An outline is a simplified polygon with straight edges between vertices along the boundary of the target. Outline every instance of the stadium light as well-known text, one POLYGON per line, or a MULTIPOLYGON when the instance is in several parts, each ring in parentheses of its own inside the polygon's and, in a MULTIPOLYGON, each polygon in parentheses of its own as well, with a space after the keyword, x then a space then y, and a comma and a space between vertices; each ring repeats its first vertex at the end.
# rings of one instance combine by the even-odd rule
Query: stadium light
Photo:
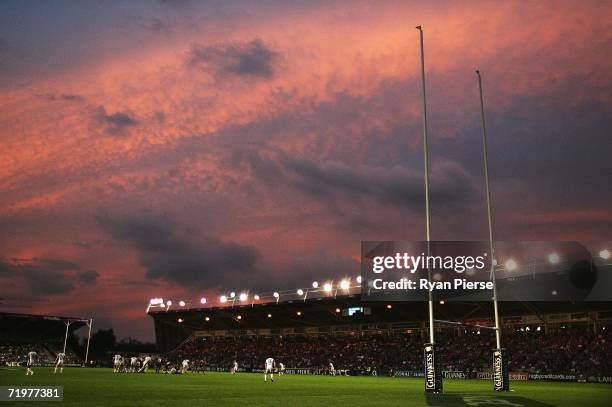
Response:
POLYGON ((317 288, 319 287, 319 283, 316 281, 315 280, 312 284, 312 287, 316 289, 317 288))
POLYGON ((356 279, 357 283, 360 284, 362 283, 362 277, 360 276, 359 275, 356 279))
POLYGON ((298 289, 297 291, 297 295, 302 296, 304 293, 305 292, 301 289, 298 289))
POLYGON ((210 321, 210 317, 206 316, 205 319, 206 322, 209 322, 210 321))
POLYGON ((260 296, 258 295, 254 295, 254 300, 260 300, 260 296))
POLYGON ((608 249, 604 249, 599 252, 599 256, 603 259, 606 260, 610 258, 610 251, 608 249))
POLYGON ((170 300, 169 299, 166 303, 166 304, 168 307, 172 305, 172 301, 170 300))
POLYGON ((237 315, 236 319, 237 318, 239 320, 243 319, 242 318, 242 316, 241 315, 237 315))
POLYGON ((230 298, 234 298, 236 296, 235 292, 231 292, 230 294, 230 298))
POLYGON ((274 298, 279 298, 279 293, 278 292, 274 292, 273 295, 274 298))
POLYGON ((340 282, 340 288, 344 290, 349 290, 350 288, 350 281, 349 279, 345 279, 340 282))
POLYGON ((391 304, 387 304, 386 308, 389 309, 393 308, 392 307, 392 305, 391 304))
POLYGON ((444 300, 440 300, 439 304, 440 303, 442 305, 446 304, 445 303, 445 301, 444 300))
POLYGON ((340 308, 336 308, 335 311, 336 313, 340 313, 341 311, 341 309, 340 308))
POLYGON ((206 304, 207 301, 205 297, 203 297, 200 299, 200 303, 202 304, 206 304))
POLYGON ((551 264, 558 264, 560 261, 560 256, 556 253, 552 253, 548 255, 548 262, 551 264))
POLYGON ((325 283, 323 287, 324 291, 327 292, 331 292, 333 288, 332 284, 330 283, 325 283))
POLYGON ((302 312, 300 311, 298 311, 296 312, 297 316, 301 316, 302 314, 302 312))
POLYGON ((177 322, 179 323, 183 323, 184 320, 182 318, 178 318, 177 322))
POLYGON ((239 297, 240 301, 244 301, 243 302, 247 300, 248 299, 248 295, 245 293, 241 293, 239 297))
POLYGON ((510 259, 506 261, 504 265, 507 270, 512 271, 516 269, 517 267, 517 263, 514 259, 510 259))
POLYGON ((223 295, 220 298, 220 302, 223 303, 227 302, 227 296, 223 295))
POLYGON ((180 302, 179 300, 179 306, 184 307, 186 305, 185 301, 181 300, 180 302))
POLYGON ((268 313, 267 316, 269 318, 273 317, 272 316, 272 314, 268 313))
POLYGON ((162 304, 161 302, 160 307, 165 308, 165 304, 163 302, 162 304))

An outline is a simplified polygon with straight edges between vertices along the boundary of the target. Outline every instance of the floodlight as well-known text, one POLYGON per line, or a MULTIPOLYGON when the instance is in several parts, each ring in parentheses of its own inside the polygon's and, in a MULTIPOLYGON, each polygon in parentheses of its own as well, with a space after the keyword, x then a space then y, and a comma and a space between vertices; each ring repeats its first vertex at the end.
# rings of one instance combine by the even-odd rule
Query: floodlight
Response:
POLYGON ((267 316, 269 318, 273 317, 272 316, 272 314, 268 313, 267 316))
POLYGON ((391 309, 392 307, 392 305, 391 304, 387 304, 386 308, 387 306, 387 309, 391 309))
POLYGON ((165 304, 163 302, 162 304, 161 302, 160 307, 165 308, 165 304))
POLYGON ((182 318, 178 318, 177 322, 178 321, 180 323, 182 323, 184 320, 182 318))
POLYGON ((548 262, 551 264, 558 264, 560 261, 560 256, 556 253, 552 253, 548 255, 548 262))
POLYGON ((439 304, 440 303, 442 305, 446 304, 445 303, 445 301, 444 300, 440 300, 439 304))
POLYGON ((599 252, 599 255, 601 258, 606 260, 609 259, 610 255, 610 251, 608 249, 604 249, 599 252))
POLYGON ((517 263, 514 259, 510 259, 505 262, 505 268, 510 271, 515 270, 517 267, 517 263))
POLYGON ((302 313, 301 311, 297 311, 296 313, 299 317, 300 315, 301 317, 302 313))
POLYGON ((237 318, 239 320, 243 319, 242 318, 242 316, 241 315, 237 315, 236 319, 237 318))
POLYGON ((331 283, 325 283, 323 287, 324 291, 329 292, 331 292, 333 287, 331 283))
POLYGON ((210 317, 206 316, 205 319, 205 321, 208 321, 206 322, 210 321, 210 317))
POLYGON ((278 299, 279 298, 279 294, 278 292, 274 292, 273 295, 273 297, 278 299))
POLYGON ((166 303, 167 306, 171 306, 172 305, 172 301, 170 300, 169 299, 166 303))
POLYGON ((227 296, 223 295, 220 298, 220 302, 223 303, 227 302, 227 296))
POLYGON ((200 299, 200 303, 202 304, 206 304, 207 301, 205 297, 203 297, 200 299))
POLYGON ((336 308, 335 311, 336 313, 340 313, 341 311, 341 309, 340 308, 336 308))
POLYGON ((260 298, 260 296, 258 295, 254 295, 254 300, 259 300, 260 298))
POLYGON ((304 293, 305 292, 301 289, 298 289, 297 291, 297 295, 302 296, 304 293))
POLYGON ((246 301, 248 299, 248 295, 245 293, 241 293, 239 297, 240 301, 246 301))
POLYGON ((234 298, 236 296, 235 292, 231 292, 230 294, 230 298, 234 298))
POLYGON ((316 281, 315 281, 312 283, 312 287, 316 289, 317 287, 318 289, 319 283, 316 281))
POLYGON ((349 290, 350 288, 350 280, 346 279, 345 279, 340 282, 340 288, 344 290, 349 290))
POLYGON ((181 300, 180 302, 179 300, 179 306, 184 307, 186 305, 185 301, 181 300))
POLYGON ((357 283, 360 284, 362 283, 362 277, 360 276, 359 275, 356 279, 357 283))

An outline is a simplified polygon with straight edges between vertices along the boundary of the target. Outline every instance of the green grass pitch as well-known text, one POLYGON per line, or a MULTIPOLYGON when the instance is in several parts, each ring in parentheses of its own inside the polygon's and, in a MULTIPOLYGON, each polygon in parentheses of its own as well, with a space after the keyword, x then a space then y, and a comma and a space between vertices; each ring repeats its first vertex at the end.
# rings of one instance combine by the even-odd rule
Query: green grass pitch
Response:
POLYGON ((40 386, 64 385, 64 402, 10 402, 8 406, 56 405, 87 406, 304 406, 540 406, 610 406, 612 399, 612 386, 603 384, 537 382, 512 382, 513 392, 502 394, 493 392, 489 380, 444 380, 445 394, 425 396, 423 389, 423 380, 412 378, 338 377, 289 375, 275 376, 275 382, 263 383, 263 375, 245 373, 234 375, 227 373, 190 373, 186 375, 157 375, 152 372, 145 374, 114 374, 111 369, 96 369, 66 368, 62 375, 54 375, 52 369, 36 368, 35 375, 26 377, 24 368, 1 368, 0 373, 0 385, 40 386))

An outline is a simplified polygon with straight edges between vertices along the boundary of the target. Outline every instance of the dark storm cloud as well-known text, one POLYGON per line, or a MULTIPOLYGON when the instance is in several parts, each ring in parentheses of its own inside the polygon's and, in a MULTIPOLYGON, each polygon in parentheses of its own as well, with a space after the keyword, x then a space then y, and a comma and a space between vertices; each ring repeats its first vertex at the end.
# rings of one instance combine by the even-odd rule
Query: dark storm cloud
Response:
POLYGON ((128 243, 138 250, 140 257, 139 262, 146 270, 146 277, 153 279, 163 279, 188 287, 199 288, 207 286, 215 286, 222 282, 229 283, 236 283, 258 271, 259 254, 255 248, 230 241, 225 242, 213 237, 196 238, 191 231, 183 230, 176 224, 165 217, 137 216, 116 218, 101 215, 96 217, 99 224, 117 240, 128 243))
POLYGON ((80 271, 80 266, 72 261, 61 259, 20 259, 0 260, 0 278, 21 279, 32 293, 42 295, 50 295, 66 293, 75 289, 77 285, 89 285, 95 283, 98 277, 98 273, 92 270, 88 271, 80 271))
POLYGON ((218 75, 222 77, 229 75, 241 77, 247 77, 268 79, 274 76, 274 64, 277 58, 277 53, 272 50, 260 40, 256 39, 247 43, 239 44, 226 44, 214 46, 207 46, 200 44, 193 44, 187 56, 186 61, 188 65, 202 69, 206 71, 211 70, 218 75))
POLYGON ((78 272, 76 276, 78 280, 81 284, 86 285, 94 283, 98 278, 99 277, 99 273, 97 271, 93 270, 87 270, 89 271, 78 272))
POLYGON ((77 102, 82 102, 86 99, 84 97, 78 94, 70 93, 66 94, 46 93, 44 94, 38 94, 37 96, 45 100, 52 101, 56 101, 77 102))
MULTIPOLYGON (((405 208, 419 212, 423 211, 424 188, 422 175, 401 167, 388 168, 369 166, 361 166, 354 168, 338 162, 321 164, 311 160, 287 156, 277 159, 267 158, 253 151, 233 156, 234 160, 246 160, 253 175, 264 182, 274 184, 281 182, 287 183, 300 191, 317 199, 334 204, 343 198, 348 202, 364 199, 372 199, 382 204, 405 208)), ((462 207, 467 205, 470 199, 477 191, 470 176, 461 167, 454 165, 443 165, 433 173, 430 192, 431 198, 443 203, 444 207, 462 207)))
POLYGON ((61 99, 68 101, 83 101, 84 99, 84 97, 80 95, 76 94, 63 94, 59 97, 61 97, 61 99))
POLYGON ((111 114, 107 112, 104 106, 99 106, 95 112, 95 118, 101 123, 106 124, 106 131, 111 134, 115 135, 119 135, 124 129, 137 125, 138 121, 127 113, 119 111, 111 114))
POLYGON ((42 267, 47 270, 52 271, 61 271, 78 270, 79 266, 75 263, 71 261, 62 259, 37 258, 32 259, 42 267))

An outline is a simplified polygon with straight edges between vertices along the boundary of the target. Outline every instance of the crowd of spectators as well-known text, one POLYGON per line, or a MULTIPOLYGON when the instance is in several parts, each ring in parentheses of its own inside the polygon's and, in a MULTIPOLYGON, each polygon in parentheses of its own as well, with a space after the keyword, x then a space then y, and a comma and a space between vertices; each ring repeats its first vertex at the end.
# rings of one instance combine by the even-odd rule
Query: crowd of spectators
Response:
MULTIPOLYGON (((225 337, 221 338, 195 337, 184 343, 167 356, 172 360, 188 359, 198 366, 205 366, 210 369, 228 369, 236 360, 243 369, 261 369, 266 357, 271 357, 291 368, 325 369, 331 361, 337 369, 365 371, 374 370, 388 370, 421 371, 423 364, 423 344, 427 338, 417 332, 413 334, 326 336, 225 337)), ((597 334, 584 328, 565 328, 552 332, 519 330, 503 336, 503 346, 508 349, 510 370, 545 374, 612 375, 612 338, 608 330, 600 329, 597 334)), ((491 369, 492 359, 492 349, 496 346, 493 331, 466 330, 439 333, 436 340, 442 349, 442 362, 444 370, 471 372, 487 371, 491 369)))
MULTIPOLYGON (((23 363, 27 360, 29 352, 33 351, 37 353, 37 363, 44 364, 51 364, 55 362, 56 357, 63 349, 63 345, 59 343, 28 343, 6 342, 0 344, 0 366, 13 365, 23 363)), ((67 348, 64 360, 66 364, 81 364, 81 359, 71 350, 67 348)))

